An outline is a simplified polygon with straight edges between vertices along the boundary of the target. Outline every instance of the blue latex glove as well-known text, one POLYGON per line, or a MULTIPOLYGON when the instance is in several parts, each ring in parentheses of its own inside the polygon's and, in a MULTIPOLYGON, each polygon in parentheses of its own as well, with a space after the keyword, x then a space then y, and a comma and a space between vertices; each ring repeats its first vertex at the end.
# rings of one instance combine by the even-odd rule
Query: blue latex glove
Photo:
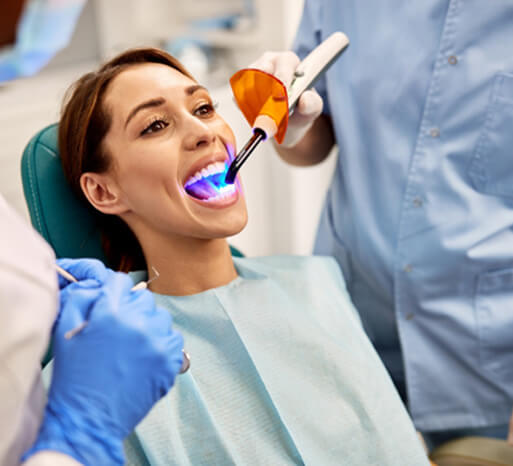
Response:
MULTIPOLYGON (((56 260, 56 263, 84 285, 100 285, 106 281, 110 269, 106 268, 102 261, 95 259, 77 259, 61 258, 56 260)), ((52 330, 53 335, 57 326, 63 307, 63 299, 66 295, 61 292, 59 309, 52 330)), ((73 283, 57 272, 58 284, 60 290, 73 283)))
MULTIPOLYGON (((61 258, 56 261, 57 264, 68 272, 79 281, 93 280, 100 284, 105 282, 109 273, 111 270, 105 267, 105 266, 100 260, 94 259, 75 259, 61 258)), ((64 278, 59 274, 57 273, 59 289, 61 290, 72 283, 68 280, 64 278)))
POLYGON ((147 290, 131 291, 134 282, 125 274, 116 273, 107 269, 97 261, 81 260, 66 264, 58 263, 83 282, 67 284, 62 282, 60 318, 55 327, 53 336, 54 366, 48 402, 43 423, 35 444, 24 456, 24 461, 36 451, 53 450, 68 454, 86 465, 123 464, 124 458, 122 442, 159 399, 167 393, 181 367, 183 342, 182 336, 171 329, 171 318, 168 312, 155 307, 153 295, 147 290), (81 324, 88 319, 88 325, 79 333, 69 340, 64 337, 65 333, 81 324))

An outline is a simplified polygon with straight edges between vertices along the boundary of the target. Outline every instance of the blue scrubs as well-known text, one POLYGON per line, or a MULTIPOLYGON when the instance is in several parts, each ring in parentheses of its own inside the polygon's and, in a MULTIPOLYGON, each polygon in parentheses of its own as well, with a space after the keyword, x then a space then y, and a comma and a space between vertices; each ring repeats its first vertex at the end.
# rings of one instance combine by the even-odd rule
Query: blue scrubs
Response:
POLYGON ((405 380, 410 412, 418 429, 425 431, 504 425, 508 422, 513 406, 513 58, 513 2, 469 0, 367 0, 307 0, 294 48, 301 57, 337 29, 346 32, 352 44, 318 85, 334 127, 339 149, 339 160, 321 220, 315 249, 316 253, 334 255, 342 267, 350 293, 369 336, 397 384, 405 380))
MULTIPOLYGON (((168 308, 173 317, 174 327, 183 332, 186 350, 191 354, 191 369, 177 377, 173 388, 152 410, 127 441, 127 464, 174 465, 322 465, 371 466, 424 465, 428 462, 406 411, 374 349, 365 334, 348 296, 338 267, 332 259, 317 258, 272 257, 259 259, 234 259, 239 277, 228 285, 195 295, 178 297, 155 295, 158 305, 168 308)), ((134 283, 145 277, 134 276, 134 283)))

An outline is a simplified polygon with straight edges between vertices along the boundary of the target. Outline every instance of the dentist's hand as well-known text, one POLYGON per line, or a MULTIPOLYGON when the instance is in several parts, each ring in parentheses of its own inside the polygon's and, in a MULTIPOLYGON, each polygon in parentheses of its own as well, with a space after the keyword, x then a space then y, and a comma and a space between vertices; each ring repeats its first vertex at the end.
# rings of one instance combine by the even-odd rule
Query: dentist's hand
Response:
POLYGON ((127 275, 110 271, 97 262, 73 261, 69 264, 59 263, 82 282, 66 284, 62 281, 60 318, 56 324, 53 337, 54 369, 44 420, 36 442, 24 459, 39 451, 50 450, 64 453, 87 465, 106 464, 123 464, 124 458, 122 442, 156 402, 170 389, 181 366, 183 342, 181 335, 171 329, 171 318, 168 312, 157 308, 152 294, 148 290, 131 291, 133 283, 127 275), (82 324, 86 319, 89 323, 81 332, 69 339, 65 339, 66 332, 82 324))
MULTIPOLYGON (((321 115, 323 107, 323 103, 322 99, 314 89, 304 91, 300 97, 293 114, 289 119, 289 122, 285 138, 280 147, 287 148, 294 147, 305 135, 312 126, 315 120, 321 115)), ((266 52, 249 67, 259 69, 275 76, 288 88, 293 80, 295 71, 300 62, 296 54, 289 51, 283 52, 266 52)))

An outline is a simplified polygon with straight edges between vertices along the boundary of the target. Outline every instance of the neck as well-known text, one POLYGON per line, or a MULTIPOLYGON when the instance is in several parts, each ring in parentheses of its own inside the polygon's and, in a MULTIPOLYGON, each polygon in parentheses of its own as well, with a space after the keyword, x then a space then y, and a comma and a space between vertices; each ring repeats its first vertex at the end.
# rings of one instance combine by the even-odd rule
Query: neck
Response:
POLYGON ((160 294, 180 296, 195 294, 213 288, 225 285, 234 280, 237 276, 228 244, 225 239, 197 239, 182 237, 171 237, 154 234, 150 236, 146 235, 140 241, 148 268, 149 279, 154 276, 153 267, 158 271, 160 277, 149 285, 150 290, 160 294))

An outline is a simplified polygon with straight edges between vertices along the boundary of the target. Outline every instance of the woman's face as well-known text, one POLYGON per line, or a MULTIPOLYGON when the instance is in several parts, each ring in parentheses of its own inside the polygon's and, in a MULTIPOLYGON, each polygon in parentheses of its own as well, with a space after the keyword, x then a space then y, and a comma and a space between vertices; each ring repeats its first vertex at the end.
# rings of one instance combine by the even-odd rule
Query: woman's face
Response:
POLYGON ((107 175, 125 210, 122 214, 132 228, 135 222, 160 233, 206 239, 225 237, 238 233, 246 224, 248 215, 238 179, 234 185, 223 186, 224 175, 235 152, 235 139, 232 130, 216 112, 211 98, 207 90, 175 69, 161 64, 147 63, 132 66, 118 75, 109 85, 104 100, 104 107, 111 116, 111 126, 104 140, 105 147, 113 162, 107 175))

